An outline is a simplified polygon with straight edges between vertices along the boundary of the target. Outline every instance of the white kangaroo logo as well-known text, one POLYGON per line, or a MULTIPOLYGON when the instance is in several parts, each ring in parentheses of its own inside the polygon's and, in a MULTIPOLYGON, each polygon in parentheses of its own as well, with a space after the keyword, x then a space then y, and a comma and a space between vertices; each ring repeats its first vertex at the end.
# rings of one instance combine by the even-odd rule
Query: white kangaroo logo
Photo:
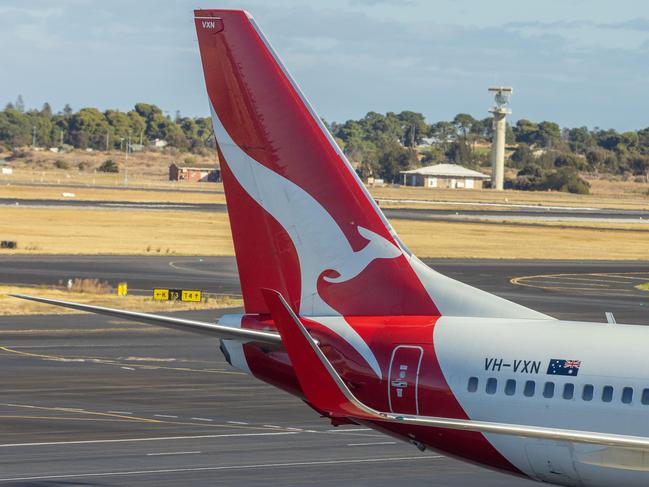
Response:
POLYGON ((356 253, 338 224, 320 203, 300 187, 256 161, 243 151, 231 138, 210 104, 215 135, 229 168, 239 183, 250 196, 279 222, 291 239, 298 255, 301 277, 301 294, 299 314, 322 324, 338 334, 357 350, 366 360, 378 377, 382 376, 379 364, 366 343, 341 315, 324 301, 317 292, 317 281, 324 271, 334 270, 338 277, 323 276, 324 280, 331 283, 341 283, 356 277, 375 259, 392 259, 402 255, 401 249, 383 237, 365 228, 357 226, 357 230, 369 243, 356 253))

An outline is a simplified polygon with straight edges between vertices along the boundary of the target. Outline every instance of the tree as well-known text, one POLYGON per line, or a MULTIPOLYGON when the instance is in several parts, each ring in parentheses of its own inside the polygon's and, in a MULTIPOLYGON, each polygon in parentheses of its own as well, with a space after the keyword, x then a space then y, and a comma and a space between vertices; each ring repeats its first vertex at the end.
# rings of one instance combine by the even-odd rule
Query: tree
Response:
POLYGON ((111 159, 107 159, 99 166, 97 170, 100 172, 109 173, 117 173, 119 172, 119 168, 116 162, 111 159))
POLYGON ((466 141, 470 132, 471 134, 471 130, 476 121, 471 115, 464 113, 460 113, 455 116, 452 123, 461 134, 461 135, 466 141))
POLYGON ((612 129, 607 130, 599 130, 594 134, 597 145, 605 149, 610 150, 617 150, 618 145, 622 143, 622 138, 619 133, 612 129))
POLYGON ((64 107, 63 112, 64 116, 67 118, 71 117, 73 114, 73 110, 71 106, 67 103, 66 103, 64 107))
POLYGON ((642 154, 649 154, 649 127, 642 129, 637 132, 638 138, 638 148, 642 154))
POLYGON ((635 175, 644 176, 646 181, 649 182, 649 156, 645 155, 635 155, 630 160, 630 165, 632 170, 635 175))
POLYGON ((51 107, 49 103, 45 102, 42 107, 40 114, 44 117, 48 118, 48 119, 52 117, 52 111, 51 107))
POLYGON ((16 100, 15 104, 15 108, 18 112, 23 113, 25 112, 25 107, 22 95, 19 94, 16 100))
POLYGON ((31 133, 32 127, 27 116, 16 109, 7 109, 0 113, 0 140, 11 148, 25 146, 31 144, 31 133))
POLYGON ((392 182, 399 181, 400 177, 400 171, 409 170, 418 163, 414 149, 405 148, 400 145, 399 141, 386 137, 380 143, 378 147, 378 174, 380 178, 392 182))
POLYGON ((566 137, 568 141, 570 149, 574 152, 584 154, 591 148, 594 146, 594 141, 593 137, 586 127, 580 127, 578 128, 572 128, 567 130, 566 137))
POLYGON ((456 164, 474 166, 475 164, 475 160, 471 148, 464 138, 461 138, 452 142, 446 152, 447 159, 456 164))
POLYGON ((110 148, 115 148, 120 146, 120 141, 127 138, 132 133, 129 116, 126 113, 114 110, 108 110, 104 112, 104 116, 108 124, 112 142, 110 144, 110 148))
POLYGON ((510 158, 513 167, 521 168, 533 164, 535 159, 533 154, 529 145, 525 143, 520 143, 516 148, 512 154, 510 158))
POLYGON ((537 143, 543 147, 550 148, 557 148, 561 146, 561 130, 558 124, 553 122, 543 121, 538 126, 537 139, 537 143))
POLYGON ((415 147, 421 144, 423 138, 428 132, 429 128, 425 121, 424 116, 420 113, 409 111, 402 111, 397 116, 400 123, 402 134, 402 144, 407 147, 415 147))
POLYGON ((481 120, 475 120, 470 129, 471 133, 475 138, 485 139, 490 139, 492 135, 493 129, 493 120, 490 116, 481 120))
POLYGON ((129 122, 129 129, 132 136, 138 138, 143 139, 147 126, 146 120, 135 110, 130 110, 127 115, 129 122))
POLYGON ((560 152, 555 156, 554 166, 558 168, 563 167, 569 167, 573 168, 577 170, 585 170, 587 166, 587 161, 585 157, 575 154, 568 152, 560 152))
POLYGON ((531 146, 532 145, 538 143, 538 125, 525 119, 519 119, 513 129, 515 137, 515 141, 519 143, 525 143, 531 146))
POLYGON ((104 115, 95 108, 83 108, 71 117, 69 125, 70 131, 70 137, 74 145, 80 148, 84 149, 89 147, 97 149, 101 149, 105 147, 106 134, 108 130, 109 126, 104 115))
POLYGON ((456 138, 457 134, 456 128, 450 122, 444 121, 440 121, 432 125, 429 132, 431 136, 436 138, 438 143, 442 145, 443 149, 446 150, 450 142, 456 138))

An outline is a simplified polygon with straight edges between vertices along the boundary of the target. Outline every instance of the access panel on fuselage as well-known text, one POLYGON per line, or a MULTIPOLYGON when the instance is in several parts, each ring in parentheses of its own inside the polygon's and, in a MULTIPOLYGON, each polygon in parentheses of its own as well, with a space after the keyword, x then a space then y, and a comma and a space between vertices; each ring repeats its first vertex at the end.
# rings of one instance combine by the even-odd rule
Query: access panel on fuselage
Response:
POLYGON ((400 345, 394 348, 391 358, 389 371, 388 394, 389 407, 391 412, 405 414, 419 414, 418 392, 419 380, 419 374, 423 353, 422 347, 406 345, 400 345))

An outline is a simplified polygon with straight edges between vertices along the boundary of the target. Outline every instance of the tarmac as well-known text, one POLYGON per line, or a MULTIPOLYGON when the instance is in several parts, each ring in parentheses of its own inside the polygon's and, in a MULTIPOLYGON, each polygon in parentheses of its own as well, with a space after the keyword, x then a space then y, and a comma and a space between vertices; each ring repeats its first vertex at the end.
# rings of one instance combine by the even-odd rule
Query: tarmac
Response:
MULTIPOLYGON (((480 222, 485 223, 573 222, 643 224, 649 224, 649 211, 643 210, 544 206, 504 204, 472 203, 468 207, 466 202, 421 202, 407 200, 403 203, 430 204, 428 208, 407 208, 383 207, 382 211, 390 219, 401 219, 423 221, 465 222, 470 223, 480 222), (434 207, 441 204, 458 207, 454 209, 442 209, 434 207)), ((68 208, 92 210, 125 210, 219 212, 223 213, 227 211, 225 203, 185 203, 82 200, 73 198, 61 199, 28 199, 0 198, 0 207, 43 208, 68 208)))
MULTIPOLYGON (((431 452, 421 453, 412 446, 360 427, 333 427, 299 400, 230 368, 221 357, 216 339, 91 315, 43 315, 0 318, 0 485, 17 486, 148 486, 280 485, 295 486, 466 486, 507 487, 533 485, 528 481, 486 470, 431 452)), ((649 293, 634 289, 637 283, 649 281, 649 262, 469 261, 429 261, 437 270, 486 290, 560 318, 605 322, 604 311, 613 312, 618 322, 649 324, 649 293)), ((75 277, 94 277, 114 283, 124 280, 142 293, 156 286, 198 288, 212 292, 238 293, 239 285, 233 257, 90 257, 68 256, 0 256, 0 283, 49 284, 75 277)), ((183 313, 200 320, 215 320, 220 312, 204 311, 183 313)))

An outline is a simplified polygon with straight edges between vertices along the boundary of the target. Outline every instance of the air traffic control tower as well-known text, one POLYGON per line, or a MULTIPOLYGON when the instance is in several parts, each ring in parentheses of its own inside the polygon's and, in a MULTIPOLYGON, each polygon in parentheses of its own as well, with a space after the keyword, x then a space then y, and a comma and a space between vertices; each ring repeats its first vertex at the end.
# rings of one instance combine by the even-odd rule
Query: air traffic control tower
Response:
POLYGON ((506 134, 506 116, 512 112, 508 107, 510 97, 513 91, 511 87, 491 87, 487 90, 494 93, 495 105, 488 111, 493 114, 493 134, 491 154, 492 170, 492 189, 503 191, 505 142, 506 134))

